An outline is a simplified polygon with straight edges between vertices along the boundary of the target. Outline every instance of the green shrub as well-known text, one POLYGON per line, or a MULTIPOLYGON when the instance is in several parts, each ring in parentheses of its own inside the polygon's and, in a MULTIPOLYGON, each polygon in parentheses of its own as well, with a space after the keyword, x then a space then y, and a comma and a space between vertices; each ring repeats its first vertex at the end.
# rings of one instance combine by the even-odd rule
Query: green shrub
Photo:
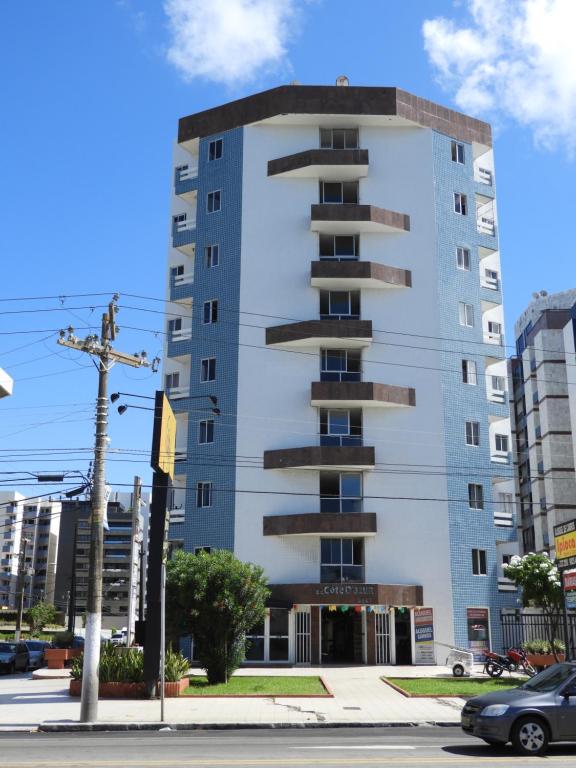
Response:
POLYGON ((165 682, 178 682, 187 674, 189 667, 189 660, 183 656, 181 652, 175 652, 170 649, 166 650, 165 663, 165 682))
MULTIPOLYGON (((136 649, 118 649, 110 644, 106 644, 101 647, 99 670, 99 682, 103 683, 110 682, 138 683, 143 681, 143 653, 136 649)), ((73 660, 71 671, 71 677, 79 681, 82 677, 83 663, 83 654, 73 660)))
POLYGON ((71 648, 74 636, 73 632, 67 631, 58 632, 53 635, 52 644, 53 642, 54 647, 64 649, 71 648))
POLYGON ((523 649, 528 653, 535 654, 549 654, 553 653, 553 647, 556 652, 565 652, 565 644, 559 639, 554 639, 552 645, 548 640, 542 639, 533 639, 522 644, 523 649))

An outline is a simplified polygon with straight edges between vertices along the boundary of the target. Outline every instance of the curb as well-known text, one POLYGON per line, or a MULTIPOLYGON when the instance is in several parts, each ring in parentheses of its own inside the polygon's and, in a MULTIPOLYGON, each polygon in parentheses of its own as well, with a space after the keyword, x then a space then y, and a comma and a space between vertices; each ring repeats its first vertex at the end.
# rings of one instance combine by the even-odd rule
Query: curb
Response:
POLYGON ((460 727, 460 721, 406 721, 404 722, 345 722, 259 723, 193 723, 123 722, 67 723, 57 723, 43 722, 38 727, 38 731, 47 733, 108 731, 112 732, 139 731, 158 731, 171 730, 175 731, 218 730, 309 729, 375 728, 446 727, 460 727))

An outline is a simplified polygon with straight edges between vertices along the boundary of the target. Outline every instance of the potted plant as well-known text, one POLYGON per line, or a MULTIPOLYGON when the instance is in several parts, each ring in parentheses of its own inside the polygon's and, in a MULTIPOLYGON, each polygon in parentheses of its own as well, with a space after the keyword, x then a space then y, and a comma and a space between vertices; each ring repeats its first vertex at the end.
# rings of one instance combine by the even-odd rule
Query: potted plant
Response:
POLYGON ((535 639, 524 643, 521 647, 526 651, 528 660, 534 667, 542 669, 565 659, 565 645, 560 639, 554 639, 551 644, 548 640, 542 639, 535 639))
POLYGON ((164 691, 166 697, 178 697, 189 686, 189 680, 187 674, 189 667, 189 661, 179 652, 175 652, 170 649, 166 651, 165 664, 165 682, 164 691))
MULTIPOLYGON (((145 686, 143 680, 143 655, 138 649, 129 649, 120 654, 112 644, 102 646, 98 671, 99 675, 99 698, 141 698, 145 696, 145 686)), ((73 661, 71 670, 70 695, 79 696, 81 692, 83 665, 83 654, 73 661)))
POLYGON ((66 632, 59 632, 54 634, 51 648, 47 648, 45 652, 45 658, 49 669, 64 669, 66 663, 77 657, 82 653, 82 649, 72 647, 74 640, 74 636, 72 632, 64 631, 66 632))

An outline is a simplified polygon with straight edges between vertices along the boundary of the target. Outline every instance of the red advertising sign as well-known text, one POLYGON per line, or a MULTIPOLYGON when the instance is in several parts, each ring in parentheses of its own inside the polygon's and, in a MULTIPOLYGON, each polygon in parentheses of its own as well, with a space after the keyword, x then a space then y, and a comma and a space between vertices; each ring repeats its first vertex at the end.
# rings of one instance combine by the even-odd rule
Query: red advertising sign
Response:
POLYGON ((483 661, 485 651, 490 650, 489 610, 486 608, 467 608, 466 614, 467 616, 468 646, 474 655, 475 661, 483 661))
POLYGON ((565 591, 576 590, 576 574, 575 570, 570 572, 565 572, 563 577, 564 589, 565 591))

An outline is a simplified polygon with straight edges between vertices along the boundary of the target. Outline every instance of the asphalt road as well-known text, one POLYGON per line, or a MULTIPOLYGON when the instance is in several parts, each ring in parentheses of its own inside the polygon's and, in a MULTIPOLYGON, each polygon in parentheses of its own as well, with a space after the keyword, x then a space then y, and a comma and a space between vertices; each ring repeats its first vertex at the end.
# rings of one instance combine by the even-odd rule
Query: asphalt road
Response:
MULTIPOLYGON (((411 728, 387 728, 296 730, 268 730, 116 733, 32 734, 5 733, 0 735, 0 767, 7 768, 181 768, 187 767, 256 768, 271 766, 293 767, 380 766, 387 768, 418 768, 422 766, 471 766, 477 763, 494 768, 521 767, 544 763, 542 758, 521 758, 509 747, 497 752, 454 728, 415 727, 411 728)), ((576 745, 552 745, 544 762, 548 768, 576 768, 576 745)))

